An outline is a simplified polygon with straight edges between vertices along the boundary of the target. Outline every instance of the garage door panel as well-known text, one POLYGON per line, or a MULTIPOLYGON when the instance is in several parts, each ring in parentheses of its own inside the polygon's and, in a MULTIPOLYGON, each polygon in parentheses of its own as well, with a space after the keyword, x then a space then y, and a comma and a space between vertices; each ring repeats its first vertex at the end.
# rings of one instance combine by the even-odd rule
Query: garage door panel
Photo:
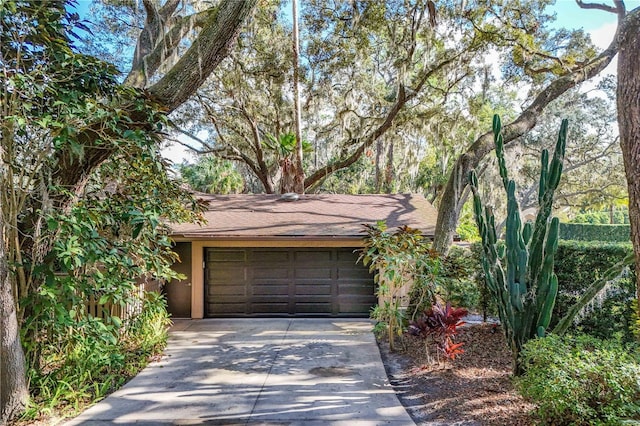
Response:
POLYGON ((337 261, 340 262, 351 263, 357 260, 360 254, 360 253, 359 249, 352 248, 350 249, 342 249, 337 251, 337 261))
POLYGON ((208 303, 207 308, 208 315, 212 316, 217 315, 227 315, 246 314, 246 303, 245 302, 241 303, 208 303))
POLYGON ((335 259, 332 255, 332 250, 302 250, 294 252, 294 258, 296 262, 301 263, 309 263, 316 264, 320 262, 330 262, 335 259))
POLYGON ((207 255, 206 258, 207 262, 245 262, 247 254, 245 250, 228 250, 224 251, 207 251, 207 255))
POLYGON ((213 248, 207 249, 206 278, 206 312, 208 316, 289 316, 293 315, 328 316, 368 316, 369 311, 376 301, 372 276, 361 264, 356 265, 357 256, 352 249, 342 249, 244 248, 240 249, 213 248))
POLYGON ((328 267, 321 267, 323 268, 315 267, 299 267, 294 270, 296 279, 332 279, 332 274, 333 270, 328 267))
POLYGON ((332 312, 332 302, 328 302, 323 304, 321 303, 296 303, 296 314, 320 314, 325 315, 332 312))
POLYGON ((290 270, 288 269, 276 267, 271 268, 265 267, 258 267, 252 269, 253 275, 253 280, 271 280, 275 279, 284 280, 288 280, 290 277, 290 270))
POLYGON ((295 296, 309 296, 322 295, 331 296, 332 290, 332 286, 330 282, 325 284, 311 284, 307 285, 301 284, 297 284, 295 287, 295 296))
POLYGON ((224 296, 228 297, 235 296, 239 297, 246 298, 247 295, 246 286, 238 285, 214 285, 210 286, 207 286, 207 294, 212 297, 224 296))
POLYGON ((250 258, 251 262, 258 264, 263 263, 269 264, 281 262, 282 263, 289 263, 291 255, 288 251, 275 250, 271 249, 272 250, 254 250, 250 252, 250 258))
POLYGON ((230 268, 223 267, 219 268, 213 269, 208 269, 206 274, 208 282, 225 283, 232 283, 245 282, 247 277, 246 273, 246 269, 244 267, 234 268, 230 268))
POLYGON ((340 313, 345 314, 361 314, 364 312, 368 312, 372 309, 372 305, 364 303, 358 302, 345 302, 339 302, 339 309, 340 313))
POLYGON ((289 306, 288 302, 275 303, 270 302, 266 303, 255 302, 250 305, 251 307, 251 314, 289 314, 289 306))
POLYGON ((360 280, 368 282, 372 281, 371 280, 371 275, 368 271, 368 269, 357 269, 345 267, 339 267, 337 270, 337 278, 340 280, 360 280))
POLYGON ((338 293, 342 295, 366 295, 374 297, 372 287, 373 286, 369 283, 348 282, 350 283, 343 283, 338 286, 338 293))
POLYGON ((252 285, 252 294, 255 296, 259 296, 263 295, 270 296, 277 296, 281 295, 283 297, 288 297, 289 285, 287 284, 282 285, 282 284, 275 285, 264 284, 252 285))

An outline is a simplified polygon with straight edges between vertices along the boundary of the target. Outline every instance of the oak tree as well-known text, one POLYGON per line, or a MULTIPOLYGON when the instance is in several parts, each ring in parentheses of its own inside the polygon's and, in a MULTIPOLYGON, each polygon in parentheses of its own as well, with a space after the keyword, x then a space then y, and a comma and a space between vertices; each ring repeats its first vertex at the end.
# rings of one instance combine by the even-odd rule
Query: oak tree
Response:
POLYGON ((28 395, 25 373, 25 362, 20 341, 20 316, 25 312, 19 301, 39 287, 34 271, 52 249, 56 233, 48 233, 43 221, 49 213, 69 211, 82 194, 91 175, 100 165, 132 144, 157 144, 162 136, 164 116, 177 108, 189 98, 228 54, 243 24, 256 4, 255 0, 232 0, 189 14, 177 13, 181 0, 142 0, 146 15, 144 28, 140 31, 131 70, 121 85, 116 79, 116 70, 110 65, 74 50, 73 39, 78 28, 78 16, 67 11, 66 6, 71 3, 60 0, 41 2, 15 0, 2 2, 0 13, 2 79, 0 105, 2 109, 0 178, 2 182, 0 229, 2 236, 0 247, 0 423, 4 423, 22 409, 28 395), (185 36, 197 33, 184 50, 185 36))

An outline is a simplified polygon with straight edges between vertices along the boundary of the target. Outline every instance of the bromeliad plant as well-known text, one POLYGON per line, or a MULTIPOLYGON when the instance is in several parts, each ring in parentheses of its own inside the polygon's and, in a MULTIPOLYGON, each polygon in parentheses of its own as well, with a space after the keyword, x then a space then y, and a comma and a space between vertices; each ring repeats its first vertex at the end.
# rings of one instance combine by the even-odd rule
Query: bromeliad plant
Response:
POLYGON ((558 289, 558 280, 554 272, 554 257, 557 249, 559 220, 555 218, 550 219, 554 194, 561 177, 565 150, 568 121, 562 121, 553 157, 550 163, 547 149, 542 151, 538 200, 539 207, 534 226, 529 222, 522 226, 519 207, 516 197, 516 184, 508 178, 504 155, 504 147, 500 117, 495 114, 493 122, 494 139, 500 174, 507 196, 507 216, 504 242, 498 239, 494 215, 490 207, 483 208, 479 194, 477 176, 473 170, 469 178, 474 197, 474 213, 482 240, 483 252, 483 267, 489 289, 497 303, 499 316, 513 355, 513 369, 515 376, 522 373, 518 358, 523 346, 528 340, 537 336, 544 337, 549 324, 558 289))
POLYGON ((455 359, 457 355, 464 353, 462 348, 463 342, 456 343, 453 338, 457 333, 457 329, 466 323, 461 319, 469 312, 464 308, 453 308, 449 302, 444 308, 440 304, 436 303, 429 309, 424 311, 423 315, 416 320, 411 322, 408 328, 409 334, 426 340, 425 348, 429 359, 433 360, 430 349, 431 344, 435 345, 436 349, 437 363, 439 363, 439 354, 442 353, 448 361, 450 359, 455 359))

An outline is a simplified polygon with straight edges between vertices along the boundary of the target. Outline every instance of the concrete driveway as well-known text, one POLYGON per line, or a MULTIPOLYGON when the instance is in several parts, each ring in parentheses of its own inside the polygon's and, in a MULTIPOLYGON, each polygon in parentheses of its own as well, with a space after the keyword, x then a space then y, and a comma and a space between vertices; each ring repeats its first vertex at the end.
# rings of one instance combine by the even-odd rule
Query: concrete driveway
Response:
POLYGON ((214 425, 415 425, 399 402, 387 379, 371 329, 372 323, 366 320, 340 319, 256 319, 177 320, 172 328, 165 356, 158 362, 154 362, 121 389, 71 421, 67 425, 135 424, 214 425))

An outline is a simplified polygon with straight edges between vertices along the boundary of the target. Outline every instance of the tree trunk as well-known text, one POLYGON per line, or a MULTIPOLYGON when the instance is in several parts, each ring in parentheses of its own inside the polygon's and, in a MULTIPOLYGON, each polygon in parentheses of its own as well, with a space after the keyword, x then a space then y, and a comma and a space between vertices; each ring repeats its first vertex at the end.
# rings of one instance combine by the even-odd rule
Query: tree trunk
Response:
POLYGON ((631 240, 633 244, 635 257, 637 308, 640 313, 640 76, 638 69, 640 62, 640 8, 636 8, 628 16, 626 20, 625 31, 619 35, 619 52, 617 74, 617 106, 620 140, 625 167, 625 172, 628 184, 629 204, 629 217, 631 228, 631 240))
POLYGON ((293 80, 294 102, 295 132, 296 141, 295 160, 294 192, 301 194, 305 193, 303 159, 303 148, 301 132, 301 113, 299 89, 299 42, 298 19, 298 0, 292 0, 293 38, 293 80))
POLYGON ((385 193, 390 194, 393 192, 395 176, 394 163, 394 142, 392 139, 388 148, 387 154, 387 158, 385 171, 384 184, 384 189, 385 193))
MULTIPOLYGON (((19 413, 24 407, 28 398, 28 390, 26 380, 26 368, 24 354, 21 344, 14 293, 11 277, 8 270, 7 260, 4 243, 4 237, 0 242, 0 378, 0 425, 6 424, 10 418, 19 413)), ((0 229, 2 229, 2 223, 0 223, 0 229)), ((0 234, 4 236, 4 230, 0 234)))
POLYGON ((375 193, 380 193, 382 188, 383 177, 382 166, 382 160, 384 145, 381 137, 376 142, 375 167, 375 193))
MULTIPOLYGON (((468 183, 468 175, 471 170, 477 168, 483 158, 494 149, 493 136, 492 132, 487 132, 478 138, 456 161, 447 183, 440 202, 434 240, 434 248, 440 252, 446 254, 453 240, 461 209, 461 198, 468 183)), ((533 101, 514 121, 503 127, 504 144, 511 142, 531 130, 536 124, 537 118, 551 101, 556 99, 570 89, 600 73, 611 61, 618 51, 618 37, 615 37, 609 47, 598 56, 584 66, 553 81, 539 93, 533 101)), ((621 25, 619 21, 617 35, 620 31, 621 25)))

